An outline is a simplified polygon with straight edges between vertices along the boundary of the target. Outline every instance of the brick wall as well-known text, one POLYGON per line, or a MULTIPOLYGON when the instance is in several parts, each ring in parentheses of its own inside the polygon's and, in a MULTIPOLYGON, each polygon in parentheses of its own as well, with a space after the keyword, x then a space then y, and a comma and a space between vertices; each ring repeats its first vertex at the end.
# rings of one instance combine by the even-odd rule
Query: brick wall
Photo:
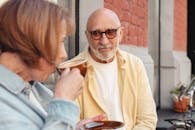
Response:
POLYGON ((125 44, 135 45, 138 46, 147 47, 148 45, 148 4, 148 0, 104 0, 104 7, 108 8, 116 12, 118 15, 121 21, 122 25, 125 29, 125 31, 122 43, 125 44))
POLYGON ((174 40, 173 49, 179 51, 186 51, 187 49, 187 0, 174 0, 174 40))

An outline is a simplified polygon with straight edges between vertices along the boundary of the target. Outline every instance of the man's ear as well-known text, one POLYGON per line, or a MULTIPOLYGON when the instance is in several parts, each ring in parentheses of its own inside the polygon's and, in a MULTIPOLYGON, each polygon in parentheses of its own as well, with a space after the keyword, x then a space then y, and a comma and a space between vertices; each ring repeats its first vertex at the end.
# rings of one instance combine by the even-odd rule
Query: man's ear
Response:
POLYGON ((85 34, 87 39, 91 38, 89 37, 89 33, 86 29, 85 31, 85 34))
POLYGON ((120 44, 123 38, 124 32, 124 27, 121 27, 120 30, 119 34, 120 32, 120 40, 119 38, 120 44))

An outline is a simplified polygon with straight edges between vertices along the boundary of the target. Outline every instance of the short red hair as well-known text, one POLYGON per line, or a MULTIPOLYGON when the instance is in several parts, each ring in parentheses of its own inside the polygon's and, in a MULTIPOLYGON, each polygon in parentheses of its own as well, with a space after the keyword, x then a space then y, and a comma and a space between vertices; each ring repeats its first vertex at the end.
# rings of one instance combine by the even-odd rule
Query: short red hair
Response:
POLYGON ((60 41, 59 33, 60 33, 62 19, 66 21, 66 25, 67 35, 73 32, 74 26, 72 19, 69 12, 68 12, 63 8, 53 3, 47 1, 41 0, 8 0, 0 9, 0 48, 1 52, 13 52, 18 54, 21 58, 29 67, 33 67, 37 66, 38 60, 41 56, 42 57, 52 64, 55 61, 57 53, 57 48, 60 41))

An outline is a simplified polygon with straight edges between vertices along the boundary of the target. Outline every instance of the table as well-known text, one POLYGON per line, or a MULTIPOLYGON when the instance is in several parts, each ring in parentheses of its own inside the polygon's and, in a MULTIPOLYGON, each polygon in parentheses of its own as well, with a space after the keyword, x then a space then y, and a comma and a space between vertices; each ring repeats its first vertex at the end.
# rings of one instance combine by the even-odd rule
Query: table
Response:
POLYGON ((192 116, 190 117, 190 113, 188 112, 184 113, 180 113, 176 112, 171 109, 159 109, 161 110, 157 110, 158 119, 157 126, 156 130, 172 130, 171 126, 172 128, 171 122, 170 124, 167 120, 166 122, 165 119, 177 119, 182 120, 187 119, 191 119, 195 121, 195 111, 193 110, 192 109, 192 114, 191 114, 192 116))

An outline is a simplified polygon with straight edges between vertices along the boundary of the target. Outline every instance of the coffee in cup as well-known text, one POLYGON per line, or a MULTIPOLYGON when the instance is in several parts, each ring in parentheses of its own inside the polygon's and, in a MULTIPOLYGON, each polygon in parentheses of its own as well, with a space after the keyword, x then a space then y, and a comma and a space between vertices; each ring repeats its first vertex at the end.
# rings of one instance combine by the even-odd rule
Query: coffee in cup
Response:
POLYGON ((87 65, 86 64, 87 60, 83 58, 74 58, 70 60, 68 60, 66 61, 61 63, 57 66, 57 70, 59 73, 59 74, 63 73, 61 72, 65 70, 64 69, 68 68, 73 69, 74 68, 78 68, 79 69, 81 74, 84 76, 85 76, 87 69, 87 65))

